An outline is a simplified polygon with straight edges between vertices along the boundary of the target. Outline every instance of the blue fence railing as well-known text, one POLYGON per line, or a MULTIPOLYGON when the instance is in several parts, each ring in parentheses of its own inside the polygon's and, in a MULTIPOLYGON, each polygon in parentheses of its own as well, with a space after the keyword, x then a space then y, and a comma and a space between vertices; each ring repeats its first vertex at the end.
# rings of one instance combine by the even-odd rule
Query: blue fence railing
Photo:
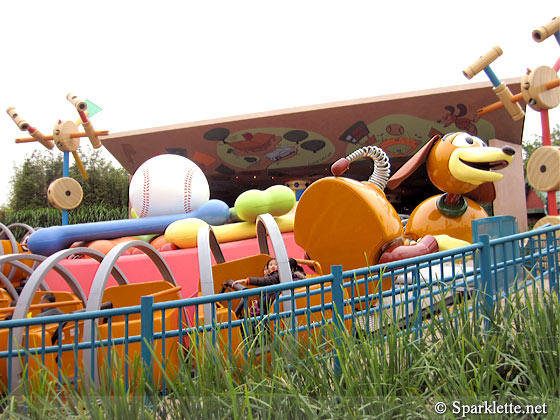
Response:
POLYGON ((140 305, 47 317, 0 321, 0 376, 6 390, 16 390, 24 377, 26 381, 67 379, 75 387, 91 382, 99 384, 101 372, 118 372, 123 375, 127 388, 134 380, 140 362, 155 383, 165 391, 164 373, 173 377, 182 361, 182 353, 191 346, 203 344, 213 346, 233 357, 246 357, 253 345, 259 347, 261 352, 266 352, 267 344, 287 333, 303 340, 320 327, 333 326, 335 331, 345 330, 367 334, 382 334, 389 324, 421 334, 424 326, 435 319, 442 305, 454 304, 460 300, 473 303, 462 306, 489 325, 498 301, 512 293, 532 286, 558 294, 560 265, 560 226, 549 226, 538 230, 495 239, 482 234, 477 242, 465 247, 381 265, 346 271, 340 266, 332 266, 331 274, 255 289, 249 289, 195 298, 155 303, 152 296, 142 297, 140 305), (204 319, 202 307, 211 304, 212 320, 204 319))

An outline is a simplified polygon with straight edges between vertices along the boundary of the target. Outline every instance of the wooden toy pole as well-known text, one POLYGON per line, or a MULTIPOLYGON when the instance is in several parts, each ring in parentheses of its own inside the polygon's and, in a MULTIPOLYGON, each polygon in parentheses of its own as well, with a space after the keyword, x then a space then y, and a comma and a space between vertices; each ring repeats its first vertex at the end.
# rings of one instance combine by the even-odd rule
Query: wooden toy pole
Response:
MULTIPOLYGON (((556 196, 560 183, 560 174, 557 170, 560 166, 560 148, 552 146, 551 139, 548 109, 554 108, 560 104, 560 79, 557 74, 560 69, 560 58, 555 62, 554 67, 540 66, 533 70, 529 69, 521 78, 521 94, 513 95, 499 80, 489 66, 503 53, 500 47, 494 47, 462 72, 469 80, 483 69, 494 86, 494 91, 501 101, 482 108, 476 112, 479 116, 504 107, 510 114, 514 121, 523 118, 524 114, 517 102, 522 100, 531 108, 540 113, 542 132, 542 146, 533 153, 527 164, 527 178, 530 185, 536 190, 547 192, 547 207, 549 215, 558 218, 558 206, 556 196)), ((541 42, 549 37, 554 36, 560 45, 560 16, 554 18, 549 22, 533 31, 532 36, 536 42, 541 42)))
MULTIPOLYGON (((504 103, 500 101, 484 107, 477 110, 477 115, 481 116, 501 108, 504 107, 504 103)), ((550 90, 556 88, 560 86, 560 78, 549 81, 545 84, 543 89, 550 90)), ((510 99, 511 102, 518 102, 523 100, 523 93, 519 93, 512 96, 510 99)), ((558 63, 560 65, 560 59, 558 63)))
MULTIPOLYGON (((481 71, 484 71, 494 87, 493 89, 500 102, 500 107, 504 107, 515 121, 522 119, 524 117, 524 113, 507 86, 500 81, 490 66, 498 57, 502 55, 502 50, 499 46, 495 46, 463 71, 463 73, 469 80, 481 71)), ((495 105, 491 110, 498 109, 495 105)))
POLYGON ((83 192, 79 183, 69 177, 69 155, 72 154, 83 179, 88 180, 87 173, 77 151, 79 147, 79 138, 88 137, 95 149, 103 145, 97 136, 102 135, 107 135, 109 131, 95 131, 87 116, 87 101, 83 101, 73 94, 68 94, 66 99, 74 105, 80 116, 78 123, 59 120, 55 126, 52 135, 45 136, 37 129, 29 125, 13 107, 9 107, 5 110, 21 131, 26 131, 33 137, 16 139, 16 143, 25 143, 37 141, 50 150, 55 146, 63 152, 63 177, 52 182, 47 191, 47 197, 51 205, 62 211, 62 225, 69 225, 69 210, 75 208, 82 202, 83 192), (77 129, 79 124, 83 125, 85 132, 81 132, 77 129))
POLYGON ((551 144, 551 138, 549 121, 549 117, 548 110, 544 110, 540 111, 541 120, 542 134, 542 140, 543 146, 550 146, 551 144))

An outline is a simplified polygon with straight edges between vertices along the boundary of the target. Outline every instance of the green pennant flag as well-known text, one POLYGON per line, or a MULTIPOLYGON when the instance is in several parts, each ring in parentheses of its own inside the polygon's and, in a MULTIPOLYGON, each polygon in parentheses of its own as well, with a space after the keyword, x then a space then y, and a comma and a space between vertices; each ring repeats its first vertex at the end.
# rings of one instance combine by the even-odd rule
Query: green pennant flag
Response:
POLYGON ((91 117, 102 110, 103 109, 92 102, 90 100, 86 99, 85 101, 87 105, 87 109, 88 117, 91 117))

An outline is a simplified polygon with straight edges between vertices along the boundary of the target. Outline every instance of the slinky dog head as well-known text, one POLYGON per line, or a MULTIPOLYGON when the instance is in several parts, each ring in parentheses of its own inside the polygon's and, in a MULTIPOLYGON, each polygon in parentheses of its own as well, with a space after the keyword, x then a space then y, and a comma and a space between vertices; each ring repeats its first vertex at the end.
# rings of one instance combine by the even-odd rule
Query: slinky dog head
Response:
MULTIPOLYGON (((425 161, 427 161, 427 170, 430 180, 436 187, 444 192, 455 194, 465 194, 471 192, 480 187, 493 189, 493 184, 488 184, 502 179, 503 175, 492 171, 508 166, 511 162, 515 153, 514 149, 508 145, 501 148, 489 147, 481 139, 466 133, 459 132, 447 134, 443 137, 436 135, 388 180, 387 187, 393 189, 397 187, 425 161)), ((491 196, 483 193, 479 201, 493 201, 494 197, 491 192, 491 196)))

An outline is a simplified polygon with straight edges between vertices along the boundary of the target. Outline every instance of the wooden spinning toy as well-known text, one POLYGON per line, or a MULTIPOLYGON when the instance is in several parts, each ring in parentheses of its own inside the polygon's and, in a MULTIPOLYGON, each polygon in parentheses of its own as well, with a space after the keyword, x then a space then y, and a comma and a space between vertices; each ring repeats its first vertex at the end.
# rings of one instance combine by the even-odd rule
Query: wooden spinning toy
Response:
POLYGON ((500 100, 500 107, 504 106, 514 121, 521 120, 524 116, 524 113, 519 104, 512 100, 513 95, 507 86, 499 80, 489 65, 498 58, 503 52, 499 46, 495 46, 470 66, 463 70, 463 74, 469 79, 470 79, 483 70, 486 73, 494 87, 493 89, 500 100))
POLYGON ((83 198, 83 191, 79 183, 71 177, 62 177, 52 182, 49 186, 47 192, 47 197, 50 203, 56 208, 62 210, 70 210, 75 208, 80 205, 83 198))
MULTIPOLYGON (((548 110, 560 105, 560 80, 558 73, 560 66, 560 57, 552 67, 540 66, 533 70, 527 69, 521 80, 521 92, 516 95, 512 95, 505 85, 501 84, 489 66, 496 58, 502 54, 500 47, 495 47, 462 72, 469 79, 484 69, 494 86, 494 90, 500 101, 482 108, 476 112, 480 116, 504 107, 510 114, 515 121, 523 118, 523 112, 517 102, 522 100, 530 107, 541 114, 542 140, 543 146, 534 152, 530 158, 527 167, 527 176, 530 185, 537 190, 548 192, 548 212, 550 216, 558 218, 558 208, 556 200, 556 192, 560 187, 560 148, 551 146, 550 128, 548 110)), ((539 43, 553 35, 560 45, 560 16, 554 18, 546 24, 533 31, 532 36, 535 41, 539 43)))
POLYGON ((74 105, 80 117, 77 122, 69 121, 59 121, 55 124, 52 135, 44 135, 37 128, 33 127, 24 120, 14 107, 8 107, 7 112, 20 129, 29 133, 32 137, 16 139, 16 143, 25 143, 37 141, 50 150, 55 146, 64 153, 63 168, 63 177, 56 180, 49 186, 47 196, 50 203, 56 208, 62 210, 62 225, 68 224, 68 210, 75 208, 81 203, 83 196, 82 188, 77 181, 69 177, 69 153, 72 153, 78 168, 83 178, 88 179, 87 173, 78 153, 79 146, 81 137, 88 137, 93 147, 98 148, 102 146, 98 136, 108 135, 108 131, 95 131, 88 117, 88 103, 69 93, 66 97, 68 101, 74 105), (84 133, 78 129, 79 125, 83 125, 84 133))

